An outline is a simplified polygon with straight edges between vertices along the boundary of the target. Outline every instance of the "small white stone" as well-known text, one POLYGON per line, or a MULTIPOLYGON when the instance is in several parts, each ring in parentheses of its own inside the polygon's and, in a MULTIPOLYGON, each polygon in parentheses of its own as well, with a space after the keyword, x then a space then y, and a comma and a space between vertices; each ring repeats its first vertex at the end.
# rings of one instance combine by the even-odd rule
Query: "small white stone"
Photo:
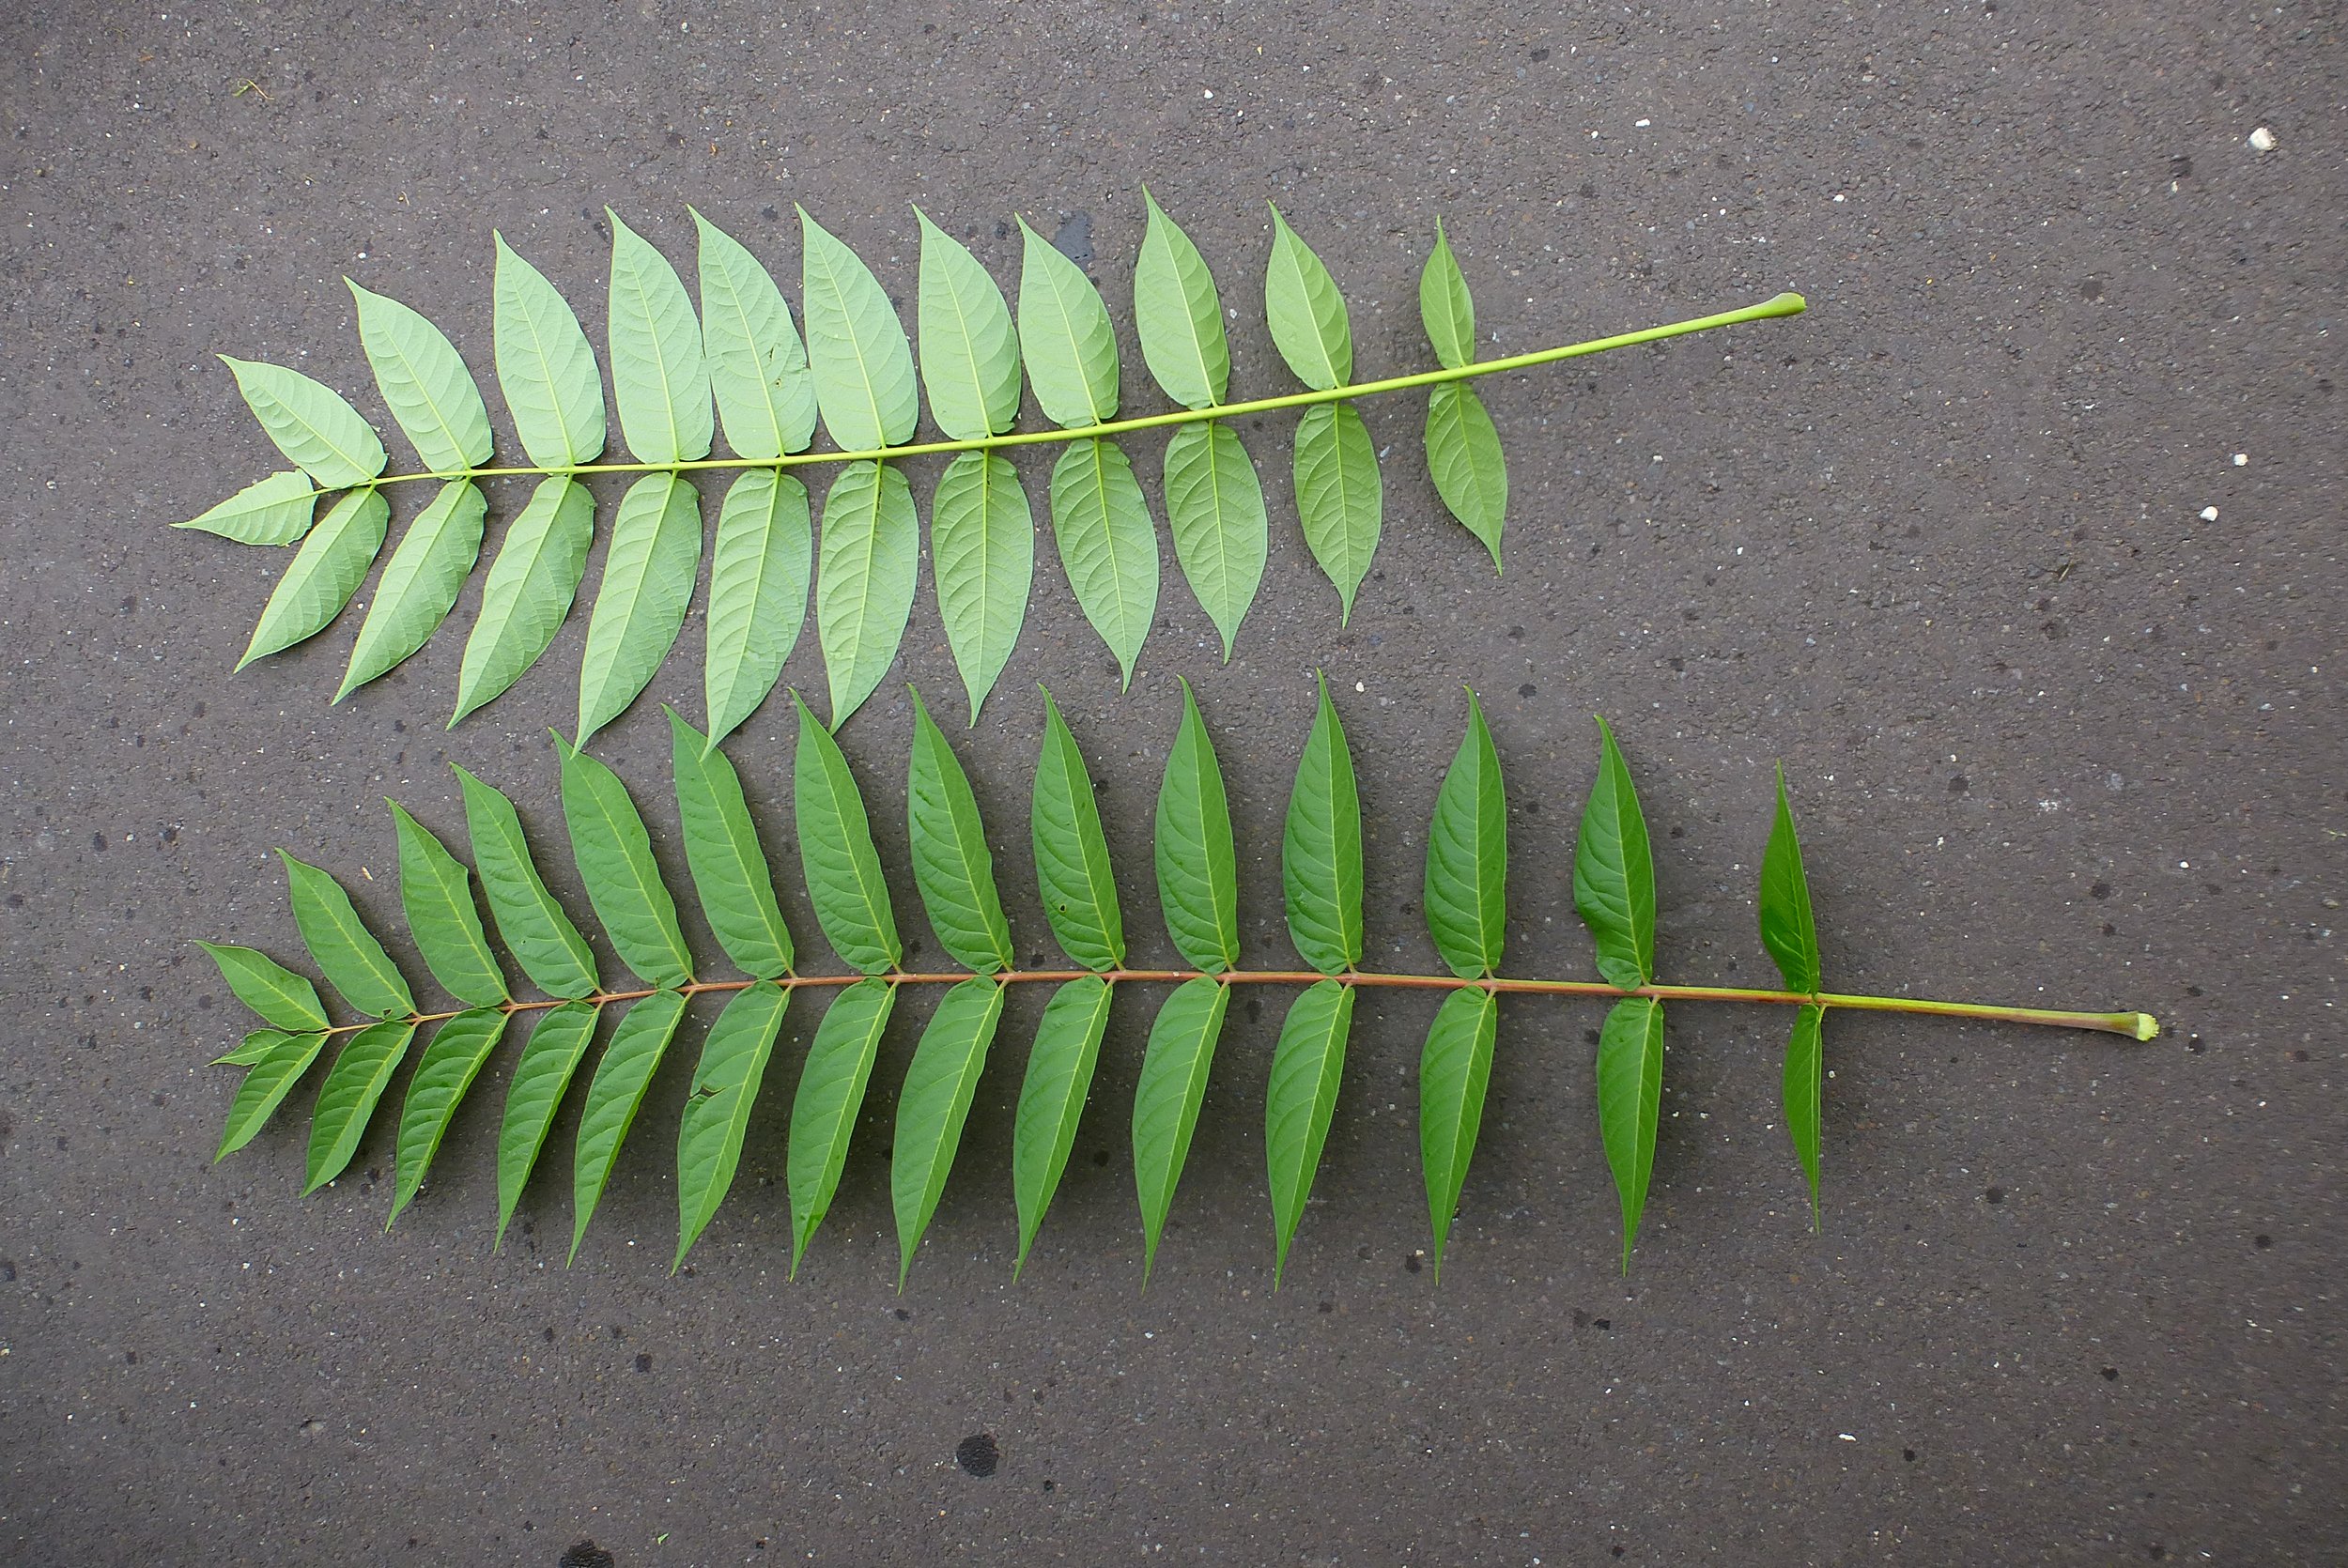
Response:
POLYGON ((2200 514, 2201 518, 2205 521, 2215 522, 2219 516, 2217 508, 2213 505, 2204 507, 2200 514))
POLYGON ((2235 453, 2232 459, 2232 465, 2238 468, 2247 466, 2249 460, 2248 454, 2243 453, 2235 453))
POLYGON ((2249 146, 2256 151, 2263 154, 2273 150, 2277 145, 2276 137, 2266 126, 2260 126, 2251 132, 2248 138, 2249 146))
POLYGON ((1643 118, 1634 122, 1634 128, 1648 128, 1651 124, 1651 120, 1643 118))

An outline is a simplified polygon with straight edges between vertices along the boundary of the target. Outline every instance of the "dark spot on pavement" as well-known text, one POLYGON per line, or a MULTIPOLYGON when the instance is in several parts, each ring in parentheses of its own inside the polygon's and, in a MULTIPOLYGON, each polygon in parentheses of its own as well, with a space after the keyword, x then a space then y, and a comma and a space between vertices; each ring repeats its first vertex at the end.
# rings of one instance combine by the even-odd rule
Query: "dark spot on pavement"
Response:
POLYGON ((2106 1366, 2100 1369, 2100 1375, 2106 1381, 2118 1381, 2120 1375, 2119 1370, 2112 1366, 2106 1366))
POLYGON ((555 1568, 616 1568, 616 1560, 610 1553, 598 1547, 592 1539, 582 1539, 563 1552, 555 1568))
POLYGON ((956 1463, 966 1472, 976 1477, 984 1478, 993 1476, 998 1468, 1000 1457, 998 1447, 993 1434, 981 1432, 966 1437, 958 1444, 955 1453, 956 1463))
POLYGON ((1991 1205, 2000 1205, 2003 1201, 2005 1194, 2002 1187, 1994 1185, 1987 1188, 1985 1193, 1985 1201, 1991 1205))
POLYGON ((649 1353, 639 1353, 634 1359, 634 1366, 636 1371, 640 1373, 650 1373, 653 1363, 653 1359, 649 1353))

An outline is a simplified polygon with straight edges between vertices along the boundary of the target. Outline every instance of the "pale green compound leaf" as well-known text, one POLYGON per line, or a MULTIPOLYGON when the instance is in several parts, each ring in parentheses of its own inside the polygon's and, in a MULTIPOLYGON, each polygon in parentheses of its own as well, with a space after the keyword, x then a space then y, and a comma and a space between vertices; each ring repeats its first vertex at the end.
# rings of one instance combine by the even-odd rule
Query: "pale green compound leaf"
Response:
POLYGON ((320 1032, 329 1026, 313 981, 287 969, 254 948, 229 945, 217 945, 198 940, 197 945, 206 950, 235 996, 270 1024, 290 1033, 320 1032))
POLYGON ((1033 576, 1034 528, 1030 508, 1013 466, 1002 457, 984 453, 965 453, 948 464, 935 493, 931 530, 933 568, 941 619, 970 702, 971 724, 1014 651, 1024 622, 1033 576))
POLYGON ((292 913, 309 953, 331 986, 355 1009, 373 1018, 404 1016, 416 1011, 410 989, 380 943, 359 916, 347 892, 332 875, 280 850, 279 855, 286 869, 292 913))
POLYGON ((478 559, 487 511, 486 498, 471 482, 458 481, 446 484, 413 520, 386 564, 353 648, 348 670, 334 701, 393 669, 420 649, 451 611, 478 559))
POLYGON ((1283 875, 1287 917, 1292 942, 1305 961, 1325 975, 1337 976, 1358 965, 1364 952, 1362 826, 1355 774, 1346 739, 1324 678, 1320 679, 1317 717, 1300 761, 1284 827, 1283 875))
POLYGON ((809 355, 824 426, 842 451, 865 452, 906 442, 915 433, 919 405, 910 345, 887 294, 871 270, 851 249, 815 223, 801 207, 803 252, 803 305, 809 355))
POLYGON ((1623 1227, 1622 1269, 1627 1274, 1652 1174, 1664 1053, 1662 1004, 1649 997, 1631 997, 1614 1005, 1602 1026, 1596 1068, 1598 1107, 1603 1145, 1619 1194, 1623 1227))
POLYGON ((1144 189, 1148 224, 1134 276, 1135 325, 1145 362, 1166 394, 1183 407, 1199 410, 1223 402, 1228 386, 1229 358, 1222 308, 1210 269, 1194 242, 1144 189))
POLYGON ((608 433, 602 379, 593 351, 574 312, 549 282, 496 234, 493 310, 494 356, 500 386, 530 463, 543 468, 563 469, 592 462, 602 453, 608 433))
POLYGON ((1225 784, 1218 759, 1187 680, 1183 680, 1183 715, 1163 776, 1155 811, 1154 861, 1162 911, 1175 947, 1188 963, 1212 975, 1237 966, 1239 956, 1236 858, 1225 784))
POLYGON ((1043 907, 1059 945, 1077 964, 1096 972, 1122 967, 1125 944, 1114 877, 1091 781, 1081 753, 1049 692, 1044 690, 1046 728, 1037 766, 1031 807, 1031 838, 1043 907))
POLYGON ((1137 1195, 1145 1235, 1145 1287, 1152 1269, 1162 1230, 1190 1147, 1214 1052, 1228 1006, 1229 987, 1211 978, 1197 977, 1184 982, 1166 998, 1153 1022, 1136 1084, 1133 1119, 1133 1147, 1137 1195))
POLYGON ((844 989, 826 1010, 806 1057, 795 1097, 787 1145, 787 1184, 794 1226, 790 1272, 793 1277, 837 1190, 884 1029, 897 999, 895 986, 867 978, 844 989))
POLYGON ((1448 383, 1432 388, 1424 435, 1432 481, 1445 506, 1459 522, 1485 543, 1499 572, 1507 497, 1506 464, 1496 428, 1480 399, 1465 384, 1448 383))
POLYGON ((795 949, 776 897, 769 861, 761 844, 734 762, 670 708, 675 788, 689 872, 705 918, 731 961, 757 979, 773 979, 791 971, 795 949))
POLYGON ((419 951, 432 976, 449 994, 471 1007, 490 1007, 510 998, 508 989, 474 903, 471 874, 434 834, 394 801, 387 802, 395 820, 402 908, 419 951))
POLYGON ((607 765, 556 737, 554 742, 561 760, 561 795, 575 864, 593 908, 622 961, 652 987, 684 986, 692 979, 692 959, 679 928, 676 908, 653 853, 647 829, 624 783, 607 765))
POLYGON ((1066 429, 1104 423, 1116 416, 1119 399, 1116 337, 1102 299, 1079 267, 1020 219, 1024 248, 1018 307, 1019 342, 1039 406, 1049 419, 1066 429))
POLYGON ((624 712, 657 673, 679 634, 699 570, 702 532, 698 493, 690 484, 674 474, 650 474, 635 483, 621 500, 611 530, 595 608, 586 635, 579 684, 579 745, 624 712))
POLYGON ((463 653, 456 707, 449 727, 510 687, 546 650, 568 613, 585 570, 594 530, 594 500, 587 489, 573 481, 558 476, 540 482, 523 510, 509 526, 498 554, 486 576, 479 614, 463 653))
POLYGON ((224 1159, 253 1140, 320 1053, 327 1038, 321 1031, 277 1036, 270 1051, 251 1066, 243 1078, 226 1118, 215 1160, 224 1159))
POLYGON ((1272 208, 1275 236, 1266 272, 1266 303, 1269 327, 1276 347, 1293 374, 1310 389, 1326 392, 1352 381, 1352 349, 1349 315, 1341 294, 1321 259, 1292 231, 1275 207, 1272 208))
POLYGON ((1020 1272, 1066 1166, 1095 1069, 1114 988, 1096 976, 1069 981, 1056 990, 1039 1022, 1023 1082, 1014 1122, 1012 1173, 1021 1234, 1013 1278, 1020 1272))
POLYGON ((1021 395, 1019 345, 1009 308, 998 286, 971 253, 916 208, 921 245, 917 320, 920 349, 920 375, 935 423, 951 440, 976 440, 1010 430, 1016 420, 1021 395))
POLYGON ((993 980, 978 977, 959 982, 942 999, 923 1033, 899 1094, 890 1162, 891 1196, 901 1256, 898 1288, 902 1292, 915 1252, 935 1210, 956 1155, 975 1091, 1002 1013, 1005 988, 993 980))
POLYGON ((1819 1189, 1822 1136, 1823 1022, 1826 1008, 1818 1004, 1799 1007, 1784 1059, 1782 1092, 1790 1134, 1810 1192, 1814 1233, 1820 1226, 1819 1189))
POLYGON ((486 465, 493 450, 492 429, 477 385, 453 344, 437 326, 404 302, 370 292, 348 278, 344 280, 354 299, 360 336, 383 399, 428 470, 452 474, 486 465))
POLYGON ((462 767, 451 763, 460 782, 475 869, 501 937, 532 982, 551 995, 573 999, 587 997, 597 989, 596 964, 589 945, 548 888, 530 852, 517 810, 509 798, 462 767))
POLYGON ((509 1014, 496 1007, 482 1007, 443 1021, 419 1061, 408 1085, 395 1139, 395 1174, 394 1202, 386 1222, 387 1230, 415 1196, 458 1106, 502 1036, 509 1014))
POLYGON ((308 638, 331 624, 355 593, 381 546, 388 527, 389 504, 378 490, 370 488, 346 495, 307 535, 267 603, 237 669, 308 638))
POLYGON ((283 1030, 271 1027, 264 1027, 248 1032, 239 1045, 211 1061, 208 1065, 250 1067, 265 1059, 293 1036, 283 1030))
POLYGON ((1058 554, 1070 584, 1087 618, 1119 660, 1121 687, 1130 685, 1135 661, 1154 618, 1159 588, 1158 543, 1145 499, 1124 452, 1107 439, 1089 439, 1073 442, 1055 464, 1050 484, 1050 506, 1058 554))
POLYGON ((665 257, 607 208, 613 243, 608 320, 613 395, 625 438, 635 458, 647 463, 672 463, 706 457, 714 440, 711 385, 703 358, 702 329, 682 281, 665 257))
POLYGON ((201 530, 239 543, 260 546, 283 546, 301 540, 311 529, 317 491, 306 474, 295 469, 275 473, 248 486, 194 517, 170 526, 201 530))
POLYGON ((825 501, 816 591, 818 634, 826 667, 833 729, 837 729, 875 689, 894 661, 909 618, 918 582, 920 527, 908 483, 896 468, 865 460, 850 464, 834 482, 825 501))
POLYGON ((492 1250, 497 1251, 548 1137, 561 1103, 597 1026, 602 1008, 583 1002, 568 1002, 542 1014, 513 1069, 504 1104, 498 1145, 499 1222, 492 1250))
POLYGON ((1469 288, 1438 218, 1435 243, 1420 277, 1419 297, 1422 323, 1441 366, 1452 369, 1462 368, 1475 360, 1476 335, 1473 303, 1469 288))
POLYGON ((751 1112, 792 993, 776 986, 757 985, 734 994, 709 1031, 683 1114, 678 1137, 679 1241, 671 1271, 681 1263, 723 1200, 737 1172, 751 1112))
POLYGON ((349 1165, 375 1110, 414 1037, 417 1026, 405 1021, 375 1023, 352 1035, 337 1055, 315 1104, 306 1160, 304 1197, 337 1176, 349 1165))
POLYGON ((811 442, 817 417, 814 385, 803 346, 780 291, 765 267, 742 244, 689 207, 696 225, 703 351, 706 370, 729 446, 741 457, 762 460, 805 450, 811 442))
POLYGON ((1370 569, 1382 530, 1383 480, 1373 441, 1352 403, 1322 404, 1306 409, 1297 427, 1293 461, 1293 477, 1300 524, 1314 558, 1340 593, 1342 624, 1349 618, 1358 588, 1370 569))
POLYGON ((1218 630, 1228 664, 1238 630, 1259 590, 1268 555, 1268 516, 1259 476, 1237 433, 1221 421, 1209 421, 1177 427, 1164 454, 1164 494, 1177 557, 1192 592, 1218 630))
POLYGON ((1576 909, 1595 940, 1598 970, 1608 983, 1628 992, 1648 985, 1653 978, 1656 912, 1656 892, 1649 838, 1629 769, 1603 717, 1599 719, 1603 754, 1583 817, 1575 854, 1573 885, 1576 909))
POLYGON ((1420 1146, 1433 1237, 1431 1263, 1439 1281, 1444 1250, 1480 1128, 1496 1034, 1497 1000, 1491 992, 1477 988, 1451 992, 1438 1010, 1426 1039, 1420 1068, 1420 1146))
POLYGON ((804 485, 795 476, 754 469, 737 476, 721 505, 712 555, 706 616, 705 699, 712 747, 752 715, 771 692, 797 639, 806 618, 812 552, 810 503, 804 485))
POLYGON ((1354 988, 1323 979, 1301 993, 1290 1007, 1275 1048, 1267 1092, 1266 1145, 1269 1181, 1275 1225, 1275 1290, 1309 1194, 1334 1113, 1354 1005, 1354 988))
POLYGON ((903 952, 885 880, 861 793, 839 746, 795 692, 799 734, 794 761, 794 812, 805 884, 819 924, 834 951, 852 968, 870 976, 896 967, 903 952))
POLYGON ((912 861, 918 887, 932 926, 943 946, 957 962, 981 975, 1014 967, 1015 957, 975 794, 959 760, 914 690, 915 725, 909 770, 907 801, 912 861))
POLYGON ((1422 899, 1429 932, 1440 954, 1454 975, 1468 979, 1496 973, 1502 959, 1506 938, 1506 805, 1497 754, 1478 702, 1471 690, 1469 728, 1439 790, 1429 836, 1422 899))
POLYGON ((574 1235, 565 1263, 573 1261, 653 1076, 684 1015, 687 998, 675 992, 663 990, 633 1005, 616 1025, 590 1083, 580 1118, 574 1156, 574 1235))
POLYGON ((283 367, 223 356, 248 407, 284 456, 310 474, 323 489, 333 490, 364 484, 382 473, 389 457, 372 428, 340 394, 301 373, 283 367))

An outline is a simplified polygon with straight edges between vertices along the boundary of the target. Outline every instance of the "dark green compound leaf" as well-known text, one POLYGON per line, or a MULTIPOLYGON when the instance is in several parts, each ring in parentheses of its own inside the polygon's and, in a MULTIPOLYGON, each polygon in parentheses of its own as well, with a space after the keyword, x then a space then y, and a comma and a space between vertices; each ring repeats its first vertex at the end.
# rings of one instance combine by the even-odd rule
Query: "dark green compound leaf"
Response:
POLYGON ((1238 630, 1259 590, 1268 553, 1268 516, 1259 476, 1236 432, 1224 422, 1212 420, 1177 427, 1164 455, 1164 494, 1178 561, 1189 588, 1218 630, 1228 664, 1238 630))
POLYGON ((1462 988, 1446 997, 1431 1024, 1421 1059, 1420 1143, 1433 1237, 1432 1265, 1439 1280, 1446 1242, 1480 1128, 1496 1032, 1497 999, 1491 992, 1462 988))
POLYGON ((271 1027, 265 1027, 248 1032, 239 1046, 214 1059, 207 1065, 250 1067, 265 1059, 287 1039, 293 1037, 284 1030, 271 1027))
POLYGON ((254 948, 230 945, 217 945, 200 941, 196 943, 210 956, 234 995, 272 1026, 293 1033, 323 1031, 329 1023, 312 980, 287 969, 254 948))
POLYGON ((1226 790, 1218 760, 1188 682, 1183 680, 1184 712, 1157 797, 1154 840, 1155 865, 1162 911, 1176 948, 1191 965, 1211 974, 1232 968, 1238 961, 1236 860, 1226 790))
POLYGON ((395 801, 389 802, 396 825, 402 905, 411 934, 429 971, 443 989, 469 1007, 488 1007, 508 999, 509 992, 474 903, 471 874, 436 837, 395 801))
POLYGON ((800 724, 794 763, 794 810, 803 873, 818 922, 833 950, 852 967, 869 976, 897 966, 903 951, 888 890, 860 792, 838 745, 794 691, 800 724))
POLYGON ((395 1178, 393 1207, 385 1222, 387 1230, 416 1194, 458 1105, 503 1034, 509 1014, 497 1007, 480 1007, 442 1022, 424 1053, 408 1085, 395 1142, 395 1178))
POLYGON ((1093 439, 1071 442, 1054 466, 1050 483, 1050 506, 1055 539, 1063 569, 1084 614, 1119 661, 1121 685, 1128 685, 1155 613, 1160 579, 1157 538, 1145 497, 1123 451, 1110 440, 1093 439))
POLYGON ((1599 717, 1603 757, 1584 813, 1575 855, 1574 894, 1576 908, 1595 939, 1598 969, 1608 983, 1624 990, 1636 990, 1653 979, 1656 907, 1655 883, 1648 834, 1630 772, 1605 721, 1599 717))
POLYGON ((698 492, 674 474, 651 474, 638 481, 624 496, 615 515, 583 651, 579 693, 578 745, 625 712, 654 676, 677 639, 699 571, 702 537, 698 492))
MULTIPOLYGON (((1774 819, 1761 870, 1758 912, 1761 938, 1790 991, 1815 995, 1822 986, 1821 957, 1804 865, 1781 767, 1778 771, 1774 819)), ((1823 1007, 1799 1007, 1783 1063, 1783 1096, 1788 1129, 1810 1191, 1814 1231, 1819 1224, 1819 1174, 1822 1134, 1823 1007)))
POLYGON ((328 1038, 321 1031, 297 1034, 277 1034, 268 1053, 253 1063, 240 1084, 225 1122, 215 1160, 223 1159, 250 1143, 317 1057, 328 1038))
POLYGON ((283 470, 260 480, 193 518, 170 525, 177 529, 199 530, 243 545, 286 546, 302 538, 312 526, 317 492, 307 474, 298 470, 283 470))
POLYGON ((934 930, 950 956, 969 969, 984 975, 1014 966, 1015 959, 976 798, 959 760, 914 690, 915 726, 908 782, 908 810, 912 859, 917 884, 934 930))
POLYGON ((354 1034, 340 1051, 315 1104, 306 1164, 305 1197, 338 1176, 348 1166, 375 1110, 414 1037, 417 1026, 405 1021, 375 1023, 354 1034))
POLYGON ((1325 975, 1339 975, 1359 964, 1363 952, 1363 869, 1360 807, 1353 766, 1343 730, 1323 678, 1320 678, 1318 714, 1299 764, 1284 829, 1283 869, 1288 923, 1294 944, 1305 961, 1325 975))
POLYGON ((502 939, 533 983, 553 996, 585 998, 596 990, 598 980, 593 950, 547 887, 533 859, 515 807, 509 798, 459 765, 451 763, 460 781, 475 868, 502 939))
POLYGON ((1429 838, 1422 898, 1429 928, 1438 951, 1455 975, 1469 979, 1495 973, 1502 961, 1506 934, 1506 807, 1498 758, 1478 702, 1472 692, 1469 728, 1439 790, 1429 838))
POLYGON ((561 759, 563 805, 576 867, 599 921, 622 961, 651 987, 683 986, 692 978, 692 958, 679 927, 675 906, 652 851, 648 832, 623 781, 604 763, 573 747, 557 733, 554 741, 561 759))
POLYGON ((1165 1000, 1153 1022, 1136 1084, 1133 1119, 1133 1145, 1137 1195, 1145 1235, 1145 1287, 1151 1271, 1163 1227, 1188 1153, 1216 1046, 1228 1006, 1229 987, 1214 979, 1200 976, 1183 983, 1165 1000))
POLYGON ((1266 1145, 1269 1179, 1275 1226, 1275 1290, 1310 1191, 1335 1109, 1355 997, 1353 987, 1324 979, 1297 996, 1284 1021, 1273 1061, 1267 1096, 1266 1145))
POLYGON ((1817 1005, 1802 1005, 1798 1010, 1785 1053, 1783 1072, 1783 1096, 1789 1131, 1810 1191, 1814 1232, 1820 1226, 1819 1180, 1822 1137, 1823 1023, 1826 1008, 1817 1005))
POLYGON ((280 850, 286 869, 293 915, 311 956, 331 986, 356 1010, 376 1018, 404 1016, 416 1011, 410 989, 380 943, 360 918, 347 893, 330 874, 280 850))
POLYGON ((1506 464, 1497 430, 1479 397, 1463 383, 1445 383, 1431 389, 1425 432, 1430 476, 1439 495, 1454 517, 1487 546, 1497 572, 1501 569, 1507 492, 1506 464))
POLYGON ((1048 691, 1044 691, 1046 727, 1037 769, 1031 811, 1031 838, 1044 911, 1062 949, 1080 966, 1100 972, 1122 967, 1126 950, 1114 878, 1091 782, 1081 753, 1048 691))
POLYGON ((1663 1007, 1653 998, 1632 997, 1614 1004, 1603 1024, 1597 1060, 1597 1094, 1602 1140, 1620 1199, 1623 1227, 1622 1269, 1627 1273, 1652 1174, 1663 1064, 1663 1007))
POLYGON ((789 1002, 791 992, 770 985, 756 985, 734 994, 709 1031, 682 1116, 678 1143, 679 1241, 671 1271, 679 1266, 725 1197, 737 1171, 751 1112, 789 1002))
POLYGON ((307 535, 270 597, 237 669, 308 638, 331 624, 356 592, 381 546, 388 528, 389 505, 379 491, 372 487, 345 496, 307 535))
POLYGON ((499 1247, 549 1132, 560 1104, 593 1037, 602 1009, 584 1002, 567 1002, 542 1014, 514 1068, 509 1083, 498 1143, 499 1222, 493 1250, 499 1247))
POLYGON ((477 561, 484 533, 487 501, 479 488, 467 481, 448 484, 412 522, 386 564, 354 645, 347 673, 334 700, 392 669, 420 649, 450 613, 477 561))
POLYGON ((941 620, 971 704, 971 724, 1017 646, 1033 580, 1034 528, 1030 507, 1012 465, 997 455, 975 452, 959 454, 941 475, 934 498, 931 536, 934 576, 941 620))
POLYGON ((955 1157, 984 1062, 1000 1020, 1006 988, 990 978, 977 977, 961 982, 947 992, 923 1033, 899 1094, 890 1162, 892 1205, 902 1254, 898 1285, 902 1293, 913 1256, 936 1207, 955 1157))
POLYGON ((722 503, 713 548, 707 606, 704 694, 713 746, 753 714, 770 693, 798 638, 806 618, 812 555, 812 535, 808 495, 796 477, 754 469, 736 477, 722 503))
POLYGON ((787 1148, 787 1181, 793 1222, 792 1277, 834 1196, 884 1029, 897 997, 894 985, 868 978, 844 989, 826 1010, 806 1057, 795 1097, 787 1148))
POLYGON ((614 1029, 589 1086, 577 1138, 574 1165, 574 1236, 565 1262, 572 1262, 652 1078, 685 1013, 686 998, 677 992, 663 990, 633 1005, 614 1029))
POLYGON ((521 513, 514 519, 484 580, 481 607, 462 656, 456 706, 449 727, 508 689, 544 653, 568 614, 584 574, 594 530, 595 500, 581 484, 560 475, 540 482, 521 513))
POLYGON ((1012 1177, 1020 1227, 1020 1244, 1013 1273, 1016 1279, 1063 1174, 1094 1072, 1114 988, 1097 976, 1087 976, 1060 985, 1047 1004, 1031 1048, 1015 1116, 1012 1177))
POLYGON ((749 813, 738 776, 732 761, 672 709, 666 709, 672 733, 672 767, 688 868, 703 914, 721 946, 734 964, 756 978, 772 979, 791 971, 795 956, 793 944, 779 906, 769 863, 749 813))

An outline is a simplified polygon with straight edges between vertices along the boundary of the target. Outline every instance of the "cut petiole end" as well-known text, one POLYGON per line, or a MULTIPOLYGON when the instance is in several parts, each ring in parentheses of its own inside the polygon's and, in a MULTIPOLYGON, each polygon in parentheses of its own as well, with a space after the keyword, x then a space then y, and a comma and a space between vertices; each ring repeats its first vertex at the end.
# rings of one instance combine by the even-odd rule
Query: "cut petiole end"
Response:
POLYGON ((2134 1038, 2139 1042, 2147 1042, 2156 1038, 2161 1030, 2155 1015, 2140 1012, 2134 1015, 2134 1038))
POLYGON ((1806 310, 1806 299, 1799 293, 1784 290, 1755 309, 1756 318, 1788 316, 1803 314, 1806 310))

